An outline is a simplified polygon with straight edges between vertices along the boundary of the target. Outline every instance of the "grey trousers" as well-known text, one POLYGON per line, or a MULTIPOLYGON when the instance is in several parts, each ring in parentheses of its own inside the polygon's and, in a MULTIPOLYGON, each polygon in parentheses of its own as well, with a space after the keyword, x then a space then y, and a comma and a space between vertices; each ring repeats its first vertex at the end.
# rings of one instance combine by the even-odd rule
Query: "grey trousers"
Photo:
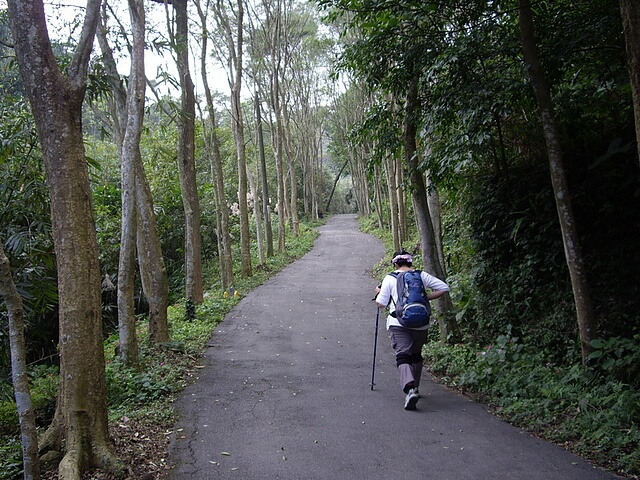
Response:
POLYGON ((401 388, 406 392, 406 385, 413 382, 415 387, 419 386, 423 364, 422 349, 427 339, 427 330, 415 330, 397 326, 390 326, 389 330, 391 334, 392 346, 395 352, 397 365, 400 377, 401 388))

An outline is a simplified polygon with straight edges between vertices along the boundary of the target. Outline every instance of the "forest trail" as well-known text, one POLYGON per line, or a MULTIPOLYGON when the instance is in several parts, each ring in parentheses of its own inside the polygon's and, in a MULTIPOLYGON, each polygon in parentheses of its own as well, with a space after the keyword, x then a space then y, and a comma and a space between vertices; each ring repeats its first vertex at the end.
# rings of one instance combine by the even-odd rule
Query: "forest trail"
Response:
POLYGON ((395 361, 381 313, 374 391, 370 388, 376 308, 371 300, 376 282, 370 275, 371 267, 386 254, 379 240, 359 232, 355 215, 340 215, 329 218, 311 252, 246 296, 216 329, 203 358, 198 380, 186 389, 176 404, 180 417, 171 446, 169 459, 174 468, 171 479, 208 480, 212 479, 369 480, 400 478, 450 480, 593 480, 618 478, 553 445, 511 426, 488 413, 485 407, 433 382, 424 372, 418 411, 405 411, 396 373, 395 361))

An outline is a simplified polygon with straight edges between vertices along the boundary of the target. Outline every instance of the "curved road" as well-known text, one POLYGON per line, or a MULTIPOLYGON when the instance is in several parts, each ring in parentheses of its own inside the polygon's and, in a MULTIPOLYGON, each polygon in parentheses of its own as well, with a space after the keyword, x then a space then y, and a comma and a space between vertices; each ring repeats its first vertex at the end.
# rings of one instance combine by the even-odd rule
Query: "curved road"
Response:
POLYGON ((404 411, 394 360, 381 313, 374 391, 370 388, 376 308, 371 300, 376 281, 370 277, 370 268, 386 255, 380 241, 359 231, 354 215, 330 217, 312 251, 246 296, 218 326, 205 353, 198 380, 184 391, 176 406, 180 417, 170 449, 171 479, 207 480, 218 479, 352 480, 421 479, 448 480, 593 480, 618 478, 557 447, 498 420, 478 404, 429 380, 425 371, 417 411, 404 411))

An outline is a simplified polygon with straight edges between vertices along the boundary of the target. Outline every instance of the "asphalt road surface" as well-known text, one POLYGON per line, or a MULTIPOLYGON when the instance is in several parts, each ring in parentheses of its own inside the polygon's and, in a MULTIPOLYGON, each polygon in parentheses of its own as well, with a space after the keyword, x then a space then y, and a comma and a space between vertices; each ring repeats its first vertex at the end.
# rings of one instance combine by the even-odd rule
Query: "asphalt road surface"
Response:
POLYGON ((170 450, 172 479, 207 480, 211 479, 360 480, 404 479, 417 480, 593 480, 617 478, 559 447, 539 439, 492 416, 483 406, 432 381, 424 371, 417 411, 405 411, 393 355, 381 312, 374 389, 371 384, 376 309, 372 299, 376 280, 369 274, 373 265, 388 254, 378 240, 360 232, 353 214, 330 217, 311 252, 246 296, 215 330, 204 356, 198 380, 184 391, 176 406, 180 416, 170 450))

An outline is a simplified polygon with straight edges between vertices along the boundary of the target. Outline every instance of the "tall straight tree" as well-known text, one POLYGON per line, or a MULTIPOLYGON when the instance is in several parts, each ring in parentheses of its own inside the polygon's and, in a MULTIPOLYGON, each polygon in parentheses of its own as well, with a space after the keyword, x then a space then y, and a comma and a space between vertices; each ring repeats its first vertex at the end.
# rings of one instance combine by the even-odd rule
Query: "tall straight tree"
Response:
POLYGON ((264 38, 268 46, 268 54, 270 59, 269 72, 269 102, 275 118, 271 127, 272 143, 275 149, 277 188, 278 238, 278 251, 285 252, 285 234, 287 207, 288 203, 285 190, 284 149, 284 133, 280 79, 282 70, 281 34, 282 26, 281 12, 283 0, 262 0, 266 16, 263 26, 264 38))
POLYGON ((262 105, 257 87, 256 89, 254 104, 256 115, 256 135, 258 150, 260 169, 261 188, 262 198, 263 217, 265 222, 265 233, 266 253, 267 257, 273 256, 273 238, 270 214, 269 205, 269 191, 267 175, 267 170, 263 131, 262 112, 262 105))
POLYGON ((131 56, 131 64, 126 103, 126 121, 124 125, 124 134, 120 151, 121 169, 122 213, 121 239, 118 276, 118 315, 120 356, 126 366, 138 368, 138 345, 136 331, 134 297, 134 289, 136 246, 137 206, 136 180, 139 166, 137 161, 140 157, 140 141, 144 117, 145 92, 146 80, 144 70, 145 26, 145 12, 142 0, 128 0, 133 38, 131 56))
POLYGON ((250 244, 250 237, 249 216, 247 199, 248 187, 244 124, 242 112, 241 97, 243 66, 244 32, 244 0, 238 0, 234 7, 230 5, 231 17, 226 6, 227 2, 217 0, 215 6, 216 20, 226 42, 227 66, 227 71, 229 86, 231 90, 231 106, 232 128, 236 149, 238 172, 238 200, 240 220, 241 246, 241 268, 243 276, 250 276, 252 272, 250 244))
POLYGON ((209 1, 207 0, 203 6, 201 0, 196 0, 195 3, 201 23, 202 32, 201 39, 201 73, 207 108, 208 118, 204 128, 205 134, 204 139, 207 149, 207 153, 210 157, 212 180, 215 186, 216 219, 218 242, 219 263, 221 275, 221 283, 223 290, 229 290, 234 283, 233 266, 233 259, 229 229, 229 212, 226 202, 223 163, 220 148, 220 141, 216 129, 216 113, 207 72, 207 66, 209 31, 207 25, 209 1))
MULTIPOLYGON (((143 291, 149 305, 149 341, 153 343, 167 342, 169 340, 167 311, 168 307, 168 279, 161 246, 151 190, 146 175, 139 146, 134 150, 136 210, 136 247, 143 291)), ((122 152, 124 129, 127 124, 127 91, 117 69, 117 65, 107 38, 107 4, 104 4, 102 21, 98 28, 97 37, 102 53, 102 60, 111 85, 113 96, 112 119, 113 133, 119 152, 122 152)), ((144 89, 144 85, 140 85, 137 81, 138 88, 144 89)), ((137 108, 143 108, 142 104, 137 108)))
POLYGON ((185 215, 185 294, 189 310, 191 305, 202 303, 203 297, 202 251, 200 208, 196 182, 195 159, 195 93, 189 65, 188 26, 187 0, 172 0, 175 13, 175 31, 171 39, 176 55, 176 60, 181 89, 181 108, 179 118, 178 153, 178 161, 183 203, 185 215))
POLYGON ((0 297, 4 298, 9 320, 9 328, 12 380, 21 434, 21 442, 23 457, 23 480, 38 480, 40 476, 40 468, 38 454, 38 443, 35 413, 32 405, 29 384, 26 357, 26 350, 24 330, 24 311, 22 301, 14 282, 12 276, 9 260, 5 254, 2 242, 0 240, 0 297))
POLYGON ((564 167, 563 152, 549 88, 539 58, 535 39, 533 17, 530 0, 519 0, 520 31, 525 63, 530 77, 537 102, 546 143, 552 184, 565 252, 565 256, 570 275, 580 336, 583 365, 586 364, 587 358, 592 349, 590 343, 596 336, 596 329, 593 308, 587 280, 587 276, 576 226, 568 184, 564 167))
POLYGON ((42 447, 59 451, 66 450, 58 469, 60 480, 80 480, 84 471, 93 466, 109 471, 122 472, 123 466, 116 458, 108 435, 105 366, 101 316, 101 282, 91 193, 82 132, 82 105, 86 89, 87 69, 99 16, 101 0, 88 0, 86 7, 82 32, 73 58, 65 76, 59 68, 50 43, 42 0, 9 0, 8 5, 17 59, 24 85, 30 102, 42 148, 50 197, 53 233, 57 264, 59 301, 60 379, 58 399, 54 418, 42 441, 42 447))
MULTIPOLYGON (((440 262, 435 240, 433 221, 429 212, 425 180, 418 161, 417 136, 419 96, 419 78, 412 67, 408 67, 408 72, 414 72, 409 78, 405 104, 403 138, 405 164, 411 185, 412 199, 421 242, 423 265, 438 278, 446 278, 444 267, 440 262)), ((444 342, 449 340, 451 335, 457 335, 457 326, 454 319, 450 314, 452 307, 451 297, 447 294, 435 301, 441 340, 444 342)))

